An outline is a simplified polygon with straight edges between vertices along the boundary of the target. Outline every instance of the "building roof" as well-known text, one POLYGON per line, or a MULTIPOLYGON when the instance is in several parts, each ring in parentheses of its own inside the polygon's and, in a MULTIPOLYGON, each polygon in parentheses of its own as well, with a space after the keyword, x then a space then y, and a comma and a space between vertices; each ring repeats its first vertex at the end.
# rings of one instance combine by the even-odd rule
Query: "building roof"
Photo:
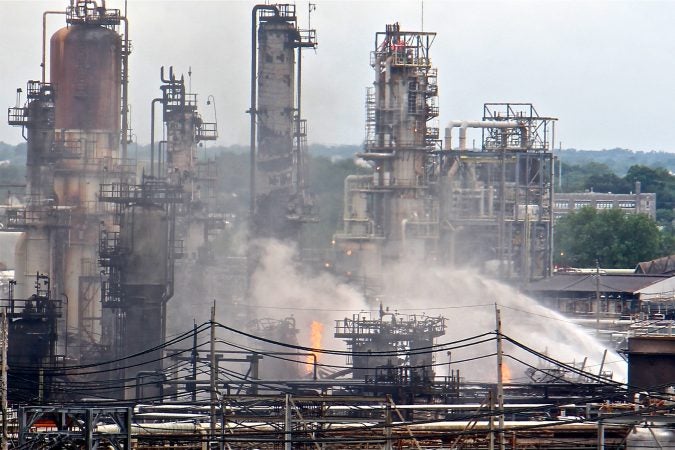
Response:
POLYGON ((636 268, 636 273, 645 274, 671 274, 675 273, 675 255, 671 255, 648 261, 639 263, 636 268))
MULTIPOLYGON (((562 292, 596 292, 596 275, 593 273, 558 273, 548 278, 531 283, 526 289, 531 292, 549 292, 553 291, 562 292)), ((639 274, 621 275, 600 273, 600 292, 636 293, 646 288, 670 279, 670 275, 639 274)), ((675 279, 665 284, 675 284, 675 279)), ((672 290, 665 286, 661 286, 666 290, 672 290)))

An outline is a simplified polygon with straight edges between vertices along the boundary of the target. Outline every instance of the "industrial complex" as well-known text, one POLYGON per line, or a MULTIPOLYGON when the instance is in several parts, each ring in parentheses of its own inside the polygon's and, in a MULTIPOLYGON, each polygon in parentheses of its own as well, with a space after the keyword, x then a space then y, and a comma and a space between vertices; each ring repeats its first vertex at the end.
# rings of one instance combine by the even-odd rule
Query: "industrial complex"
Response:
MULTIPOLYGON (((667 262, 644 262, 637 275, 596 270, 556 272, 553 262, 555 218, 587 205, 655 215, 655 195, 641 192, 614 198, 609 194, 555 195, 556 160, 553 155, 557 118, 527 102, 491 102, 476 106, 482 117, 439 123, 439 84, 433 60, 435 32, 406 29, 401 21, 373 31, 374 47, 361 49, 373 70, 373 83, 366 91, 364 145, 356 157, 368 170, 345 178, 342 216, 330 246, 321 250, 321 270, 306 268, 299 247, 303 228, 320 220, 308 173, 308 128, 302 105, 319 100, 303 95, 303 51, 318 48, 317 31, 300 27, 301 10, 293 4, 258 4, 251 14, 250 71, 250 101, 249 207, 242 254, 223 254, 213 242, 235 233, 216 193, 219 176, 213 161, 198 155, 201 144, 218 139, 218 124, 199 112, 217 99, 192 92, 191 75, 157 66, 157 95, 148 93, 147 102, 151 127, 149 156, 133 154, 128 90, 134 69, 127 8, 101 0, 69 0, 61 10, 35 13, 62 18, 61 29, 51 30, 43 18, 41 74, 17 90, 18 104, 8 108, 8 121, 26 140, 26 186, 20 204, 2 205, 0 242, 14 247, 0 301, 2 449, 485 449, 626 449, 675 447, 675 282, 667 262), (503 320, 522 304, 535 310, 512 326, 503 320), (467 145, 467 130, 480 130, 481 142, 467 145)), ((249 70, 239 63, 230 70, 249 70)))

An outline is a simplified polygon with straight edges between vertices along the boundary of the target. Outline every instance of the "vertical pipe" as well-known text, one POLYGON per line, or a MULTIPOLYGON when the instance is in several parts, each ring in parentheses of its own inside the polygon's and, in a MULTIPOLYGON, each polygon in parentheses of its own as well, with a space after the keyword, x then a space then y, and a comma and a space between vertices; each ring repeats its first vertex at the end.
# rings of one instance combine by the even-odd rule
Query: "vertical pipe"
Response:
POLYGON ((500 277, 504 278, 504 253, 505 231, 505 217, 506 201, 505 197, 506 193, 506 170, 505 149, 502 147, 500 154, 500 187, 499 191, 500 197, 500 205, 498 221, 498 245, 499 271, 500 277))
MULTIPOLYGON (((124 48, 122 54, 122 124, 122 137, 121 141, 122 155, 122 167, 126 166, 128 142, 128 109, 128 76, 129 72, 128 67, 129 39, 129 24, 126 15, 126 10, 127 6, 125 1, 125 16, 121 18, 124 24, 125 29, 124 34, 124 48)), ((123 168, 123 179, 126 179, 126 175, 123 168)))
POLYGON ((256 197, 255 192, 255 172, 256 140, 256 125, 257 91, 257 15, 260 5, 256 5, 252 10, 251 37, 252 41, 251 50, 251 64, 250 87, 250 106, 249 110, 250 118, 250 143, 249 162, 250 166, 249 179, 250 198, 249 211, 249 235, 252 236, 256 197))
POLYGON ((301 81, 302 71, 302 48, 301 43, 298 43, 297 54, 297 72, 296 81, 297 103, 296 108, 297 112, 296 121, 296 143, 297 159, 296 166, 297 176, 296 174, 297 184, 296 189, 298 194, 304 190, 304 174, 302 173, 303 163, 302 159, 303 157, 301 143, 301 93, 302 85, 301 81))
MULTIPOLYGON (((548 266, 545 274, 546 278, 552 276, 553 272, 553 261, 555 248, 554 243, 554 213, 555 201, 554 203, 555 195, 555 168, 553 152, 555 140, 555 120, 552 123, 552 129, 550 165, 549 196, 549 223, 547 233, 548 266)), ((559 159, 559 171, 562 163, 559 159)), ((559 176, 559 182, 561 182, 561 176, 559 176)), ((559 189, 561 189, 561 185, 559 185, 559 189)))
POLYGON ((151 157, 150 176, 153 177, 154 175, 154 150, 155 128, 155 104, 164 100, 160 98, 154 98, 151 103, 151 126, 150 130, 151 142, 151 157))
POLYGON ((46 25, 47 15, 52 14, 56 14, 65 15, 66 13, 62 11, 46 11, 43 13, 42 36, 42 51, 41 72, 42 83, 46 83, 46 25))

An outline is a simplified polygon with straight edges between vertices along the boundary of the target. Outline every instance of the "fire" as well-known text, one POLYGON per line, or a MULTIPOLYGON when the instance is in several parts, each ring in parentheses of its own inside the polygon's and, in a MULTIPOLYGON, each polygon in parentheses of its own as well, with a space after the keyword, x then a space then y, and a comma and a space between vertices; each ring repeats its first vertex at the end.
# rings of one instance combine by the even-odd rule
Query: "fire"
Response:
POLYGON ((502 364, 502 382, 505 383, 510 383, 511 381, 512 376, 511 371, 507 364, 503 363, 502 364))
MULTIPOLYGON (((313 350, 321 349, 322 334, 324 329, 324 325, 317 321, 312 321, 311 325, 310 338, 310 345, 313 350)), ((319 353, 315 351, 312 351, 313 357, 308 355, 307 360, 307 372, 312 372, 314 362, 319 360, 319 353)))

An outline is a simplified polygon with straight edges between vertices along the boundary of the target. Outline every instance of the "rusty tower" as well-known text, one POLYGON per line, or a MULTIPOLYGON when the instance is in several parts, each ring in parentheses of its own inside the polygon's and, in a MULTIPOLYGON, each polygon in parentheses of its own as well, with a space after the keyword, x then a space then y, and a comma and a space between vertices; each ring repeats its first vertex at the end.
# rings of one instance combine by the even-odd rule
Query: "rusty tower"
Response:
POLYGON ((28 185, 25 207, 8 211, 8 225, 25 233, 17 246, 17 297, 26 298, 30 293, 35 272, 45 274, 51 278, 51 296, 67 302, 65 319, 61 325, 69 334, 67 356, 78 361, 82 355, 94 355, 100 340, 101 309, 97 255, 99 227, 112 225, 112 215, 97 201, 99 184, 125 178, 133 174, 133 165, 126 158, 127 126, 127 81, 129 44, 125 17, 116 9, 109 9, 93 0, 71 1, 65 12, 66 26, 53 34, 50 41, 49 67, 50 81, 46 81, 46 55, 43 54, 42 81, 29 81, 26 105, 9 109, 9 124, 24 127, 27 142, 28 185), (119 30, 124 25, 123 35, 119 30))
POLYGON ((306 122, 301 115, 301 74, 302 49, 315 48, 317 44, 315 30, 301 30, 298 26, 295 5, 289 4, 259 5, 253 9, 251 104, 251 201, 252 235, 258 237, 297 240, 301 223, 313 220, 312 201, 307 191, 305 159, 306 147, 306 122))

